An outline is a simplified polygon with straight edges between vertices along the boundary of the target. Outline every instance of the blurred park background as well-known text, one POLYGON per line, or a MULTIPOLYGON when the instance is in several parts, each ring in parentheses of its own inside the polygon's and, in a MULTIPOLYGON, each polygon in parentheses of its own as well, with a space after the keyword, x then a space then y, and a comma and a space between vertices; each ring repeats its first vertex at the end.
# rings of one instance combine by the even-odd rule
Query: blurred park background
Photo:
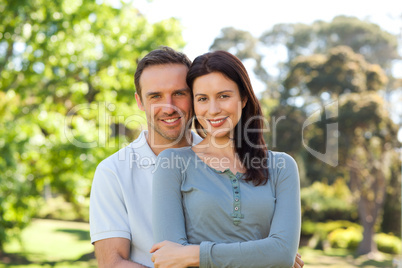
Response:
MULTIPOLYGON (((191 41, 183 37, 184 27, 180 19, 167 16, 162 20, 148 20, 147 13, 142 13, 135 1, 77 0, 0 0, 0 267, 97 267, 89 239, 88 208, 91 183, 97 163, 133 140, 145 126, 145 118, 135 104, 133 76, 137 60, 160 45, 166 45, 185 52, 191 41)), ((391 19, 401 32, 391 32, 370 20, 342 14, 322 20, 315 20, 308 23, 280 22, 264 26, 264 18, 260 17, 260 34, 238 27, 214 28, 218 33, 205 50, 196 52, 191 58, 208 50, 222 49, 232 52, 244 62, 258 89, 267 123, 266 139, 270 149, 289 153, 298 161, 301 176, 302 230, 300 250, 307 267, 397 267, 401 257, 401 193, 402 87, 402 10, 399 3, 387 7, 401 13, 391 19)), ((228 0, 228 10, 221 10, 222 18, 230 9, 230 3, 247 4, 228 0)), ((197 12, 197 6, 185 2, 193 8, 188 13, 197 12)), ((204 20, 211 20, 207 13, 203 13, 204 20)))

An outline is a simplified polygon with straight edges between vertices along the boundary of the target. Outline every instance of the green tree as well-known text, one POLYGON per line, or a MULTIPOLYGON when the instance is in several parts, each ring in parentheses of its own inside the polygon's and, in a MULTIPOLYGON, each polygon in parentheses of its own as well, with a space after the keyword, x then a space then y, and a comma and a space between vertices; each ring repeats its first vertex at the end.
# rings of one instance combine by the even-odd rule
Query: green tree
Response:
POLYGON ((1 120, 0 135, 0 252, 8 236, 27 225, 47 188, 74 204, 78 213, 85 218, 85 209, 95 168, 99 161, 117 150, 135 136, 144 121, 135 105, 133 76, 137 59, 161 45, 167 45, 180 50, 184 45, 180 23, 174 18, 151 24, 130 2, 113 2, 113 6, 106 1, 59 0, 55 1, 33 0, 0 0, 0 116, 1 120))
POLYGON ((215 50, 221 49, 230 51, 236 54, 239 58, 243 60, 247 59, 255 61, 254 71, 258 79, 266 84, 266 96, 277 97, 276 93, 282 91, 281 81, 285 78, 289 69, 289 64, 298 56, 308 56, 314 54, 325 54, 330 49, 341 45, 348 46, 356 53, 362 54, 369 62, 380 65, 386 72, 390 82, 387 86, 388 91, 395 89, 394 79, 391 74, 391 69, 393 61, 400 58, 398 51, 398 41, 396 36, 389 33, 382 29, 377 25, 367 21, 363 21, 355 17, 341 16, 336 16, 331 22, 320 21, 316 21, 311 24, 292 23, 277 24, 266 31, 259 37, 254 37, 250 33, 232 28, 222 28, 220 36, 216 38, 210 49, 215 50), (279 77, 274 77, 269 74, 269 69, 264 65, 264 61, 269 61, 265 54, 268 49, 273 49, 276 48, 284 48, 287 53, 287 60, 278 63, 279 77))
POLYGON ((237 56, 241 61, 250 60, 256 62, 253 70, 256 75, 261 81, 265 81, 269 80, 269 76, 262 64, 263 56, 257 52, 257 48, 259 40, 246 31, 236 29, 232 27, 228 27, 221 30, 221 35, 215 39, 210 49, 215 50, 222 50, 229 51, 237 56))
POLYGON ((268 46, 279 44, 285 46, 287 50, 289 62, 298 56, 303 55, 309 55, 315 53, 325 53, 330 49, 341 45, 350 47, 356 53, 362 54, 369 62, 377 64, 386 69, 390 67, 391 63, 394 59, 399 58, 397 37, 383 30, 376 24, 367 21, 363 21, 355 17, 341 16, 337 16, 331 22, 320 21, 316 21, 310 25, 298 23, 296 24, 277 24, 271 29, 262 34, 260 38, 261 42, 268 46))
MULTIPOLYGON (((395 138, 398 130, 397 125, 393 123, 387 110, 385 100, 376 92, 385 87, 387 81, 384 71, 377 65, 367 63, 363 57, 355 53, 347 46, 332 48, 327 55, 298 56, 290 65, 290 71, 284 83, 286 92, 294 92, 293 97, 306 91, 313 97, 320 99, 323 105, 322 97, 325 92, 330 100, 339 99, 339 165, 335 168, 349 178, 349 186, 356 199, 358 206, 359 218, 364 229, 363 240, 359 246, 358 253, 364 254, 376 251, 376 246, 374 240, 375 227, 381 214, 385 200, 386 186, 391 177, 391 170, 387 167, 391 166, 396 145, 395 138)), ((322 139, 326 124, 325 120, 321 120, 315 127, 316 131, 310 131, 309 145, 320 151, 325 150, 324 144, 329 140, 322 139)))

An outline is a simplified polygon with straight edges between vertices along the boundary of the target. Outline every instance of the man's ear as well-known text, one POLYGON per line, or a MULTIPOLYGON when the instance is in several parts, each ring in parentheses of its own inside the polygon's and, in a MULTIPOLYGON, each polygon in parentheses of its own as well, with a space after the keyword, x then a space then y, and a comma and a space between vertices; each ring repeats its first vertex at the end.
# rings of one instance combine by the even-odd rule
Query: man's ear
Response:
POLYGON ((141 100, 140 96, 136 93, 135 92, 135 96, 138 108, 143 111, 145 111, 142 103, 141 100))

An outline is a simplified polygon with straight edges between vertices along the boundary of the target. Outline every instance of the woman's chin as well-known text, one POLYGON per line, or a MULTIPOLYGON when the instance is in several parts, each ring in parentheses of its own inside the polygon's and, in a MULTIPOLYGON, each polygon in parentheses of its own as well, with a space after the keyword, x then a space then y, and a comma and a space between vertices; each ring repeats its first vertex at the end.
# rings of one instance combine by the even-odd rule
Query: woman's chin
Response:
POLYGON ((209 135, 213 138, 218 139, 230 139, 230 133, 226 131, 225 132, 221 131, 216 131, 214 132, 209 132, 208 135, 209 135))

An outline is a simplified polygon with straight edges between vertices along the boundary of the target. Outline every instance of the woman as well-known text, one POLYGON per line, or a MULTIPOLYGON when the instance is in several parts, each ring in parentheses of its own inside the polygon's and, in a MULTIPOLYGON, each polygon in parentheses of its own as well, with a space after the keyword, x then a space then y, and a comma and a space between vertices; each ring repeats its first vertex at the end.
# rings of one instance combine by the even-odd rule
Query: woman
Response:
MULTIPOLYGON (((156 242, 166 240, 185 245, 193 245, 185 248, 194 252, 194 262, 189 261, 188 266, 213 267, 291 267, 298 247, 300 232, 300 214, 299 177, 296 163, 288 154, 267 151, 263 136, 263 118, 259 102, 254 93, 246 70, 240 60, 228 52, 216 51, 196 57, 187 75, 187 82, 193 93, 195 120, 195 127, 204 140, 197 145, 178 149, 168 149, 159 154, 153 184, 153 219, 154 237, 156 242)), ((164 242, 157 245, 150 251, 154 252, 172 244, 164 242)), ((160 256, 160 264, 166 261, 160 256)), ((154 258, 158 258, 157 251, 154 258)))

